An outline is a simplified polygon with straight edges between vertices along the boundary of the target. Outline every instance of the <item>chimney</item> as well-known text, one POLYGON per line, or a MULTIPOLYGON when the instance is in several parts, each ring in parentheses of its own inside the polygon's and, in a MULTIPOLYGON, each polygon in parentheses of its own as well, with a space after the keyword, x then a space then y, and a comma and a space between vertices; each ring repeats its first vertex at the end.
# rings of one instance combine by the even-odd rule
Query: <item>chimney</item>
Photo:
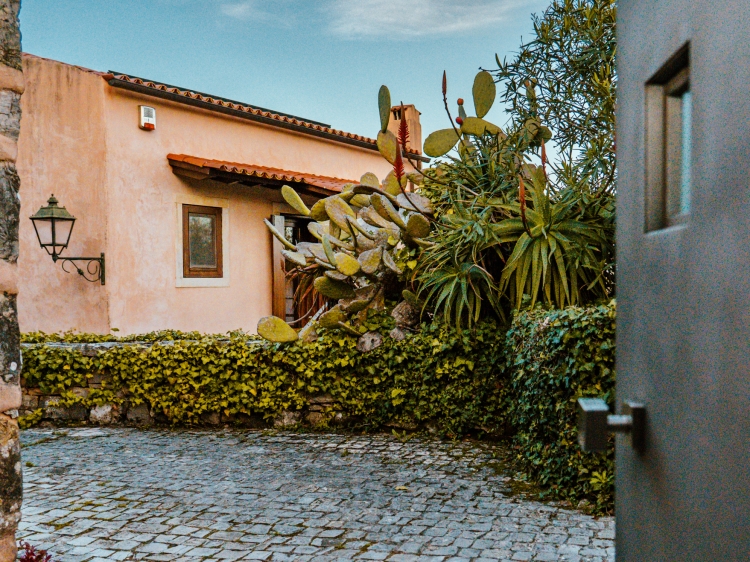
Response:
POLYGON ((389 130, 398 136, 398 132, 401 120, 405 118, 408 127, 409 133, 408 149, 415 150, 420 154, 422 153, 422 139, 420 119, 420 113, 413 104, 403 106, 403 116, 401 106, 395 106, 391 108, 391 117, 388 126, 389 130))

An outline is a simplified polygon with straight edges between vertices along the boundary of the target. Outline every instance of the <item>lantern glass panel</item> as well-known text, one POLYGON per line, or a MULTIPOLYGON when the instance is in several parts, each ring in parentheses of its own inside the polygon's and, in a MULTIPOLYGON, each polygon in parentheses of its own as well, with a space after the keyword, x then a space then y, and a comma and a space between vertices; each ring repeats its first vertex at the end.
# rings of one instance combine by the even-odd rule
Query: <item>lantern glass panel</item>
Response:
POLYGON ((55 228, 54 239, 55 253, 59 253, 68 246, 70 237, 74 222, 73 220, 61 220, 59 219, 55 221, 54 230, 55 228))
POLYGON ((32 221, 33 223, 40 243, 43 247, 51 245, 53 241, 52 238, 52 220, 48 219, 37 219, 32 221))

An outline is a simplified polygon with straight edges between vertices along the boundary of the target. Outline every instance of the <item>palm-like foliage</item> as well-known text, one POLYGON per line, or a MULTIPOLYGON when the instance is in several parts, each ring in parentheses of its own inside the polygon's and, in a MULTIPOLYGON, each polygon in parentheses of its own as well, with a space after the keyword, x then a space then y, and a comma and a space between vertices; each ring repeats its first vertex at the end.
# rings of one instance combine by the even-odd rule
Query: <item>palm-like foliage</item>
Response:
POLYGON ((507 206, 517 213, 517 217, 504 220, 493 226, 496 237, 502 242, 514 243, 513 249, 500 277, 500 290, 506 294, 516 308, 520 308, 525 294, 531 296, 530 307, 540 300, 559 307, 580 303, 583 291, 602 297, 608 295, 602 276, 602 248, 606 243, 600 226, 580 221, 575 218, 575 199, 554 201, 548 188, 544 170, 540 168, 529 168, 532 185, 531 198, 533 208, 526 207, 524 180, 520 180, 520 202, 507 206))

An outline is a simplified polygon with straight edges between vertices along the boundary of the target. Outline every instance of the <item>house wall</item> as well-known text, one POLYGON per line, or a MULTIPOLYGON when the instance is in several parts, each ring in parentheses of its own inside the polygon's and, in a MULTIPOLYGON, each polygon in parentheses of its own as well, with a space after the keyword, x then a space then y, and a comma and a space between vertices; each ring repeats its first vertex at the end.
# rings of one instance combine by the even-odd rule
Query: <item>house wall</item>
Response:
POLYGON ((272 240, 263 223, 283 201, 275 190, 186 179, 174 175, 165 155, 171 152, 356 180, 368 170, 383 178, 391 166, 374 151, 255 123, 246 120, 110 87, 100 75, 52 61, 27 57, 30 97, 26 113, 34 116, 22 142, 24 188, 30 191, 24 198, 23 217, 32 214, 49 195, 52 185, 56 195, 79 220, 73 232, 70 255, 106 253, 107 278, 105 287, 63 273, 37 245, 29 219, 20 224, 28 258, 22 263, 22 272, 33 280, 34 290, 28 293, 21 317, 21 329, 53 331, 75 328, 82 331, 104 332, 117 327, 121 333, 138 333, 167 328, 217 333, 239 328, 253 332, 260 317, 272 314, 272 240), (177 287, 176 265, 181 236, 177 210, 180 203, 227 207, 228 213, 228 247, 224 247, 225 269, 229 275, 228 287, 177 287), (156 131, 145 131, 138 128, 138 107, 141 103, 156 108, 156 131), (90 106, 88 120, 81 116, 81 106, 90 106), (53 128, 57 133, 42 139, 42 132, 53 128))
POLYGON ((42 330, 52 332, 74 328, 86 332, 109 332, 108 291, 98 283, 87 282, 74 273, 65 273, 39 245, 30 218, 45 203, 52 193, 77 219, 72 232, 70 245, 63 255, 78 256, 96 256, 107 251, 107 195, 106 174, 107 160, 103 80, 99 74, 54 61, 24 56, 23 65, 28 87, 22 99, 23 126, 19 141, 18 171, 22 181, 19 269, 25 287, 19 296, 19 318, 22 331, 42 330))

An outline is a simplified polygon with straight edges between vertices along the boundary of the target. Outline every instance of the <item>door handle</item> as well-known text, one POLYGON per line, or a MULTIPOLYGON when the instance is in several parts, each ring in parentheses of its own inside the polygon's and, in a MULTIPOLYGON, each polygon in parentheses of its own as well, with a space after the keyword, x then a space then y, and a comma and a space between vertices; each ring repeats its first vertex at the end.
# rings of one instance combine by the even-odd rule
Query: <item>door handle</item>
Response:
POLYGON ((630 434, 632 447, 641 454, 645 448, 645 432, 646 412, 644 404, 633 402, 624 402, 622 407, 623 415, 609 415, 609 408, 604 400, 596 398, 579 398, 578 403, 578 439, 580 447, 587 452, 602 452, 606 450, 608 432, 630 434))

